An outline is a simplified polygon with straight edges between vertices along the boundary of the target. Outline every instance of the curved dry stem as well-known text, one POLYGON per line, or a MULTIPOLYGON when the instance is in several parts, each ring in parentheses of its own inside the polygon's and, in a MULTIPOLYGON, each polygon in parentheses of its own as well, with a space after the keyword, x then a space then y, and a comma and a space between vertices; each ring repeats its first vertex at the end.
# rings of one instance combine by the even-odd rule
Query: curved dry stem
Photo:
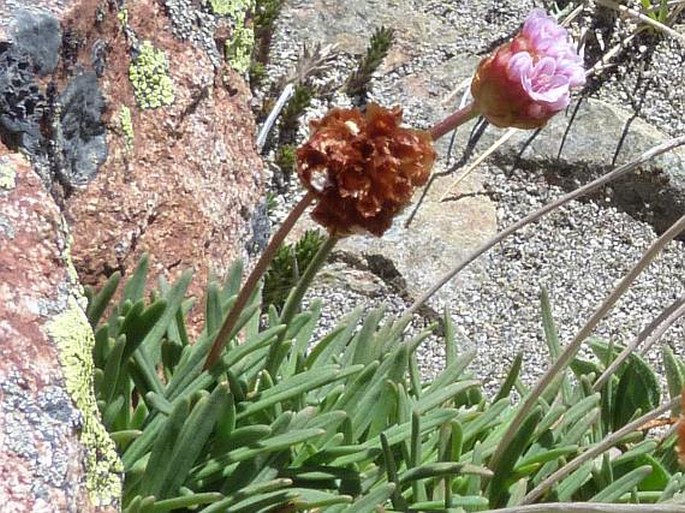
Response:
POLYGON ((506 238, 527 225, 536 221, 541 217, 576 198, 580 197, 633 170, 640 165, 685 143, 685 135, 684 135, 665 142, 645 152, 636 159, 619 167, 597 179, 555 200, 506 228, 484 243, 469 254, 462 262, 447 273, 433 286, 415 301, 404 315, 411 316, 431 297, 456 275, 471 263, 494 246, 506 238))
POLYGON ((645 354, 663 335, 672 325, 676 321, 685 314, 685 297, 683 301, 677 309, 668 316, 666 320, 662 323, 658 327, 647 340, 644 346, 641 350, 641 354, 645 354))
MULTIPOLYGON (((680 396, 666 403, 649 413, 627 424, 622 428, 603 439, 600 443, 595 446, 590 448, 553 473, 545 479, 522 499, 522 504, 529 504, 537 499, 549 488, 567 476, 572 472, 579 468, 586 462, 603 453, 615 445, 624 437, 637 430, 648 422, 659 417, 680 403, 680 396)), ((653 507, 656 505, 649 505, 653 507)))
POLYGON ((622 504, 600 503, 550 503, 548 504, 540 504, 510 507, 494 510, 487 510, 482 513, 685 513, 685 506, 673 504, 622 504))
POLYGON ((649 338, 648 345, 640 351, 643 355, 655 341, 659 339, 670 325, 685 312, 685 296, 670 305, 639 334, 611 363, 593 384, 593 391, 599 391, 605 382, 641 343, 649 338))
POLYGON ((490 468, 494 470, 498 467, 502 455, 513 439, 528 415, 551 382, 555 379, 557 375, 565 370, 580 349, 581 345, 592 332, 600 320, 605 316, 633 282, 670 241, 685 229, 685 216, 684 215, 651 245, 639 260, 596 310, 553 364, 538 381, 523 403, 505 431, 489 464, 490 468))
POLYGON ((204 370, 210 369, 216 363, 230 336, 239 318, 247 303, 270 264, 287 235, 306 209, 315 198, 315 194, 310 191, 300 200, 283 222, 279 229, 273 236, 241 289, 235 302, 223 323, 214 341, 205 363, 204 370))

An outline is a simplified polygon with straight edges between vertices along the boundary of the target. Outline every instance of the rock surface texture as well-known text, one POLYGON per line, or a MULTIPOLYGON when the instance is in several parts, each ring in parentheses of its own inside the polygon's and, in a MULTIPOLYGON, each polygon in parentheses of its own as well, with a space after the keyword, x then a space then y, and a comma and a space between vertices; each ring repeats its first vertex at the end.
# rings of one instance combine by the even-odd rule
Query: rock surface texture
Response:
POLYGON ((0 418, 0 509, 4 512, 113 512, 118 510, 122 469, 112 443, 99 420, 94 397, 91 351, 94 336, 82 309, 84 300, 69 255, 69 240, 65 224, 59 210, 45 191, 41 180, 24 158, 0 145, 0 299, 0 418))
MULTIPOLYGON (((495 233, 553 199, 682 132, 683 48, 679 40, 645 40, 644 45, 654 41, 650 62, 643 62, 641 49, 631 47, 608 72, 610 78, 591 82, 574 116, 578 96, 567 115, 559 115, 539 133, 519 131, 454 188, 451 184, 466 166, 506 132, 487 126, 469 156, 463 154, 476 121, 459 128, 450 154, 449 136, 439 141, 437 172, 451 171, 434 184, 409 227, 403 227, 408 211, 384 238, 350 237, 341 244, 337 262, 328 268, 330 286, 313 290, 324 301, 324 316, 330 324, 359 303, 376 306, 381 300, 390 303, 390 311, 401 312, 445 271, 459 263, 465 254, 495 233), (636 112, 633 94, 617 94, 617 86, 624 78, 633 85, 641 69, 650 80, 649 103, 636 112), (639 63, 625 63, 628 55, 638 55, 639 63), (359 284, 360 278, 369 281, 368 294, 359 284)), ((569 340, 653 240, 685 211, 685 149, 681 148, 641 166, 639 170, 588 198, 573 202, 503 242, 458 275, 429 302, 434 316, 447 308, 462 336, 462 346, 477 349, 474 372, 494 392, 519 351, 524 354, 523 379, 529 383, 547 367, 549 359, 540 321, 540 290, 549 290, 555 318, 563 342, 569 340)), ((480 59, 505 38, 513 34, 537 2, 479 0, 467 3, 432 0, 399 0, 392 2, 334 2, 325 0, 286 1, 273 40, 271 75, 279 77, 292 67, 301 44, 338 43, 339 63, 316 83, 325 90, 339 89, 356 66, 354 57, 363 53, 374 30, 382 25, 395 29, 396 41, 369 85, 369 99, 387 106, 402 105, 407 123, 424 129, 456 109, 480 59)), ((628 343, 661 311, 685 293, 683 270, 685 247, 676 241, 641 277, 594 333, 617 343, 628 343)), ((443 351, 438 338, 422 346, 423 369, 428 376, 442 364, 443 351)), ((595 21, 603 18, 588 11, 577 22, 590 30, 586 63, 589 67, 601 56, 594 49, 595 21)), ((312 105, 305 118, 318 118, 332 105, 346 106, 354 100, 340 93, 312 105)), ((684 356, 682 321, 673 326, 662 340, 684 356)), ((647 355, 658 364, 659 348, 653 348, 647 355)), ((299 195, 299 184, 292 184, 291 195, 299 195)), ((299 136, 305 138, 307 130, 304 122, 299 136)))
POLYGON ((190 292, 200 296, 208 273, 222 274, 231 262, 257 248, 262 194, 261 161, 253 148, 254 124, 249 108, 250 92, 243 78, 229 66, 221 53, 233 30, 244 21, 215 16, 208 10, 174 1, 111 2, 103 0, 73 0, 48 4, 33 0, 18 6, 11 1, 1 3, 2 31, 9 43, 0 49, 0 92, 13 116, 2 121, 3 140, 11 147, 26 151, 62 209, 73 233, 73 262, 84 284, 96 285, 117 269, 126 274, 145 251, 151 254, 152 279, 161 276, 171 280, 183 269, 194 267, 198 275, 190 292))

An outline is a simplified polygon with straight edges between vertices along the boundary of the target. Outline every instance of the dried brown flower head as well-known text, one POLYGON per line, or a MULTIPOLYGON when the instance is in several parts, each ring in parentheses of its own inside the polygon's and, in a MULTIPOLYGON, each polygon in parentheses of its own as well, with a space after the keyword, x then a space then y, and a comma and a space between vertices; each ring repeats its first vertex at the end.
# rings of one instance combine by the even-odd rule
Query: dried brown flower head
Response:
POLYGON ((426 183, 436 156, 429 132, 400 127, 403 115, 399 107, 387 109, 375 104, 369 104, 364 114, 358 109, 334 109, 321 119, 310 122, 312 133, 308 141, 297 150, 297 168, 299 177, 306 188, 316 194, 318 201, 312 213, 313 218, 335 235, 348 235, 362 229, 380 237, 390 226, 393 219, 410 200, 415 188, 426 183))

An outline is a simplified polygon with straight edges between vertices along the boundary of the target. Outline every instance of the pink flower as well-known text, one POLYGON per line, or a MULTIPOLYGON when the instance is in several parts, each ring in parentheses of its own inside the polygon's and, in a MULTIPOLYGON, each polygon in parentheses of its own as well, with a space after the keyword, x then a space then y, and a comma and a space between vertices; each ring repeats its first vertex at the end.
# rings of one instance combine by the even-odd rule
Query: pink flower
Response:
POLYGON ((582 59, 578 54, 566 30, 541 9, 535 9, 529 14, 520 32, 509 42, 502 45, 490 56, 481 61, 471 86, 475 109, 485 116, 492 124, 501 127, 536 128, 543 126, 555 114, 569 105, 571 89, 583 85, 585 81, 582 59))

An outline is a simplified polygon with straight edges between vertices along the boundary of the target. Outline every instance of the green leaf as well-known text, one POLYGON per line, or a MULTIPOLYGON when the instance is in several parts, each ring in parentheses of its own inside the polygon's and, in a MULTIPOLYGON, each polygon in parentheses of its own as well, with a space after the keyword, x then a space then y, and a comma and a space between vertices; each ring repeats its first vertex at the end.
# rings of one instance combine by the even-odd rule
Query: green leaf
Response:
POLYGON ((207 397, 201 399, 196 403, 184 425, 175 444, 173 456, 168 463, 166 476, 157 497, 162 498, 171 497, 185 481, 186 477, 206 444, 219 416, 223 414, 228 405, 228 386, 224 384, 216 387, 214 391, 207 397))
POLYGON ((305 368, 312 368, 316 365, 323 365, 332 363, 336 357, 340 355, 345 347, 353 336, 363 312, 362 308, 358 307, 349 314, 327 335, 312 348, 305 361, 305 368))
POLYGON ((190 403, 188 399, 177 401, 170 416, 165 419, 159 436, 153 446, 145 471, 142 481, 141 492, 144 495, 152 495, 157 496, 161 490, 168 471, 168 466, 173 457, 175 445, 189 411, 190 403))
POLYGON ((377 488, 362 497, 347 508, 346 513, 375 513, 378 507, 384 505, 395 490, 395 485, 391 483, 388 483, 377 488))
POLYGON ((628 493, 648 476, 652 471, 651 465, 644 465, 633 470, 604 488, 592 497, 588 502, 614 502, 621 498, 624 494, 628 493))
POLYGON ((167 306, 166 302, 162 300, 155 301, 148 308, 144 308, 144 301, 140 299, 133 307, 126 316, 119 331, 126 336, 127 343, 122 356, 122 361, 126 362, 138 347, 142 344, 146 337, 151 331, 161 318, 167 306))
POLYGON ((441 389, 439 389, 432 393, 423 395, 421 399, 416 403, 415 408, 419 413, 423 414, 439 406, 464 391, 481 383, 476 380, 464 380, 448 385, 441 389))
POLYGON ((215 503, 223 499, 224 497, 221 493, 213 492, 207 492, 205 493, 193 493, 169 499, 158 501, 153 505, 149 511, 152 513, 164 513, 176 510, 187 509, 192 509, 198 506, 215 503))
POLYGON ((100 290, 88 303, 86 314, 91 326, 94 330, 97 325, 114 295, 121 279, 121 273, 117 270, 109 277, 107 281, 100 290))
POLYGON ((123 296, 122 301, 129 300, 133 303, 140 301, 143 297, 146 282, 149 260, 149 255, 146 253, 141 257, 131 278, 128 279, 124 287, 123 296))
POLYGON ((523 352, 518 352, 503 384, 492 402, 496 402, 501 399, 509 397, 509 396, 520 373, 522 362, 523 352))
POLYGON ((660 403, 660 385, 652 369, 639 357, 633 354, 628 359, 620 376, 614 397, 613 410, 613 429, 616 430, 628 423, 639 412, 646 413, 657 407, 660 403))
POLYGON ((326 431, 319 429, 303 429, 275 436, 253 443, 248 446, 239 447, 221 456, 209 460, 194 472, 195 479, 203 479, 223 471, 226 466, 235 463, 289 448, 293 445, 305 442, 312 438, 324 435, 326 431))
POLYGON ((406 470, 400 474, 400 483, 403 485, 417 480, 447 476, 466 475, 477 475, 483 477, 492 477, 492 472, 486 468, 468 463, 446 462, 439 462, 421 465, 422 466, 406 470))
POLYGON ((98 396, 104 400, 108 404, 111 402, 116 392, 120 377, 121 366, 124 349, 126 345, 126 335, 121 335, 116 340, 108 356, 104 369, 102 380, 102 384, 98 392, 98 396))
MULTIPOLYGON (((662 352, 663 361, 666 378, 667 386, 670 398, 672 399, 680 396, 682 391, 685 386, 685 374, 682 365, 679 365, 679 362, 673 351, 668 345, 664 345, 662 352)), ((680 412, 680 407, 676 406, 672 410, 672 416, 677 416, 680 412)))
POLYGON ((513 470, 525 448, 529 445, 532 436, 536 426, 543 417, 540 406, 537 406, 528 416, 521 426, 509 445, 504 450, 498 466, 493 471, 494 475, 490 483, 490 503, 491 507, 500 507, 506 505, 508 498, 508 487, 510 486, 513 475, 513 470))
POLYGON ((236 417, 238 421, 264 409, 268 408, 276 404, 296 397, 302 394, 327 384, 343 379, 360 371, 363 366, 359 365, 345 369, 341 369, 336 366, 329 366, 301 373, 283 381, 269 390, 265 391, 258 400, 243 407, 236 417))

